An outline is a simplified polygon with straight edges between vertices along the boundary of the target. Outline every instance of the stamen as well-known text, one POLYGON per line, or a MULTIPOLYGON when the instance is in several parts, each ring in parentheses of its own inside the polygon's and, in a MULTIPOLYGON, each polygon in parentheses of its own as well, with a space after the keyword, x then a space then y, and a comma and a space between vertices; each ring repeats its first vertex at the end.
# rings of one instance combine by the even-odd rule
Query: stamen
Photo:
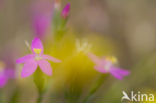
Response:
POLYGON ((40 54, 41 53, 41 49, 39 49, 35 48, 34 51, 36 54, 40 54))
POLYGON ((36 61, 38 61, 42 59, 42 57, 38 55, 36 55, 35 58, 36 61))
POLYGON ((106 60, 109 61, 110 61, 114 64, 118 62, 116 57, 112 56, 106 57, 106 60))
POLYGON ((76 47, 78 52, 82 52, 87 53, 90 51, 91 47, 91 46, 88 42, 87 40, 83 40, 81 43, 80 40, 77 39, 76 42, 76 47))

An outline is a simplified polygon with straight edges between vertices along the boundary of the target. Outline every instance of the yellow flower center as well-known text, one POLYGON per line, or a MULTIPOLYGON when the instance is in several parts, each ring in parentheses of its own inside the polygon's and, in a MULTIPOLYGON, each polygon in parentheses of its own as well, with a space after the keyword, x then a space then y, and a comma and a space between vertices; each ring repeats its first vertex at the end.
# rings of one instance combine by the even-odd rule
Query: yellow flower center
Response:
POLYGON ((108 56, 110 57, 106 57, 106 60, 110 61, 114 64, 116 64, 118 62, 116 57, 112 56, 108 56))
POLYGON ((39 49, 35 48, 34 51, 36 54, 40 54, 41 53, 41 49, 39 49))

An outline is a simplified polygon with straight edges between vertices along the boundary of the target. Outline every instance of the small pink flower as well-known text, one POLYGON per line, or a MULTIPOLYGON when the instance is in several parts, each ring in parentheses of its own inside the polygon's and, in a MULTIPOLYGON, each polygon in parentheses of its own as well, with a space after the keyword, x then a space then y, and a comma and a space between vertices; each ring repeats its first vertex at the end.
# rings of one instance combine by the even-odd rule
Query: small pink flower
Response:
POLYGON ((8 82, 8 80, 16 78, 15 77, 15 70, 13 69, 4 69, 4 70, 0 72, 0 88, 3 88, 8 82))
POLYGON ((4 63, 2 62, 0 62, 0 88, 2 88, 7 84, 9 79, 14 79, 15 77, 15 70, 13 69, 6 68, 4 63))
POLYGON ((63 15, 61 16, 65 19, 69 16, 70 8, 70 3, 68 3, 64 8, 61 15, 63 15))
POLYGON ((115 66, 114 64, 117 63, 117 59, 114 57, 104 57, 100 59, 101 58, 99 58, 95 55, 91 53, 89 53, 88 57, 89 55, 89 57, 96 65, 94 68, 98 71, 102 73, 109 73, 115 77, 116 78, 120 80, 122 80, 124 76, 126 76, 130 74, 131 73, 127 70, 122 69, 115 66))
POLYGON ((41 40, 39 38, 35 38, 32 42, 31 49, 33 53, 34 54, 29 54, 23 57, 18 59, 16 62, 20 64, 20 63, 24 63, 24 67, 23 67, 21 75, 23 78, 26 77, 27 77, 33 74, 36 70, 38 66, 39 66, 42 71, 46 74, 50 76, 51 74, 52 76, 52 70, 51 66, 47 60, 48 60, 59 63, 60 61, 61 63, 61 61, 53 57, 46 55, 43 54, 43 46, 41 40))
POLYGON ((51 25, 51 21, 53 12, 53 7, 51 2, 47 0, 43 1, 45 0, 39 0, 41 1, 34 2, 32 5, 31 11, 32 13, 32 24, 33 30, 35 35, 41 38, 44 38, 48 31, 51 25))
POLYGON ((8 80, 4 74, 2 73, 0 73, 0 88, 2 88, 7 84, 8 80))

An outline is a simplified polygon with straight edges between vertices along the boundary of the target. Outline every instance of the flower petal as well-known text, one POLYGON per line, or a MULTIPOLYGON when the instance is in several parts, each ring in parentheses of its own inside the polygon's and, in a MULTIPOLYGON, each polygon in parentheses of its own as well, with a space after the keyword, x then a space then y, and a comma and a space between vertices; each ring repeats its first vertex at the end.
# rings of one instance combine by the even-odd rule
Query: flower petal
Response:
POLYGON ((91 53, 89 53, 88 56, 95 64, 100 65, 101 65, 103 61, 100 59, 95 55, 91 53))
POLYGON ((16 60, 16 64, 17 63, 19 64, 24 63, 29 60, 33 58, 35 56, 32 54, 28 54, 30 55, 27 55, 16 60))
POLYGON ((21 76, 24 78, 29 76, 33 74, 37 68, 37 62, 34 60, 29 60, 31 61, 27 61, 24 65, 23 69, 22 70, 21 76))
POLYGON ((61 60, 55 58, 48 55, 43 55, 42 57, 45 59, 58 63, 62 62, 61 61, 61 60))
POLYGON ((37 36, 32 42, 31 48, 33 53, 35 53, 34 49, 40 49, 42 54, 43 52, 43 46, 41 41, 37 36))
POLYGON ((103 67, 99 66, 95 66, 94 68, 98 71, 102 73, 108 73, 106 71, 103 67))
POLYGON ((116 68, 116 70, 115 68, 116 72, 123 76, 126 76, 130 74, 131 73, 127 70, 116 68))
POLYGON ((120 80, 122 80, 124 76, 126 76, 130 74, 131 73, 127 70, 122 69, 113 67, 110 71, 111 74, 116 78, 120 80))
POLYGON ((44 60, 40 60, 39 62, 38 60, 38 64, 43 72, 50 76, 52 75, 52 70, 51 66, 48 61, 44 60))
POLYGON ((112 71, 109 72, 117 79, 122 80, 123 78, 123 76, 116 72, 112 70, 112 71))

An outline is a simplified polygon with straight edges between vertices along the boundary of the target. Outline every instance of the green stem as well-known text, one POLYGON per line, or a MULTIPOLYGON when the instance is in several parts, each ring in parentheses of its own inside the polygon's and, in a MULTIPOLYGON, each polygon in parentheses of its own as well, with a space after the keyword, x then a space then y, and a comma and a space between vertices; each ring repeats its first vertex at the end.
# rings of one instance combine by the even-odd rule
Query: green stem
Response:
POLYGON ((0 103, 3 103, 2 92, 0 89, 0 103))
POLYGON ((41 103, 42 101, 43 95, 45 91, 46 78, 44 74, 43 73, 40 68, 37 68, 37 69, 33 76, 34 78, 33 79, 38 91, 39 97, 38 95, 37 103, 41 103))
MULTIPOLYGON (((18 98, 19 100, 20 93, 18 89, 19 88, 15 88, 15 90, 11 98, 9 103, 18 103, 18 98)), ((0 101, 0 103, 1 103, 1 102, 0 101)))
POLYGON ((105 75, 100 75, 100 76, 97 81, 97 82, 91 89, 89 93, 85 98, 82 103, 87 103, 90 99, 97 91, 102 85, 104 82, 104 81, 106 78, 105 77, 107 76, 105 75))
POLYGON ((37 103, 41 103, 42 102, 43 94, 44 93, 39 93, 39 96, 37 100, 37 103))

